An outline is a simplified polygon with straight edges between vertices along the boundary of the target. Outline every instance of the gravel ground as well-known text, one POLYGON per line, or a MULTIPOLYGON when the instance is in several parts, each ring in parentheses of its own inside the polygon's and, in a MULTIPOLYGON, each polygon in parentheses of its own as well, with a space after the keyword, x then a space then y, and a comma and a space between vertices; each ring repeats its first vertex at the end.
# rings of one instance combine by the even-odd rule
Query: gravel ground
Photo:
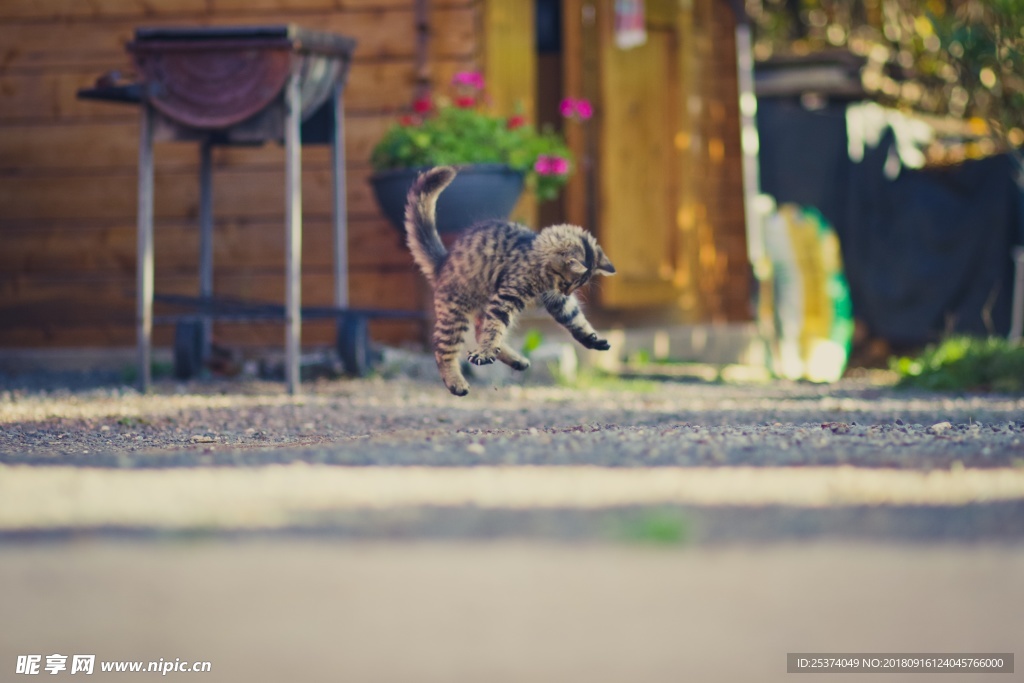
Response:
POLYGON ((1024 398, 996 396, 955 396, 899 391, 854 379, 830 386, 784 383, 753 387, 694 383, 613 382, 598 388, 480 386, 467 398, 450 397, 438 383, 401 380, 338 380, 307 385, 304 396, 288 397, 278 385, 266 383, 158 384, 155 393, 144 397, 127 387, 47 391, 0 391, 0 463, 116 467, 174 467, 305 462, 350 465, 476 466, 481 465, 594 465, 620 467, 748 465, 752 466, 827 465, 921 469, 960 467, 1014 467, 1024 464, 1024 398))
POLYGON ((619 534, 712 541, 834 535, 920 539, 1023 538, 1024 529, 1024 398, 1001 396, 958 396, 898 391, 862 378, 827 386, 793 383, 743 386, 705 383, 606 381, 590 387, 490 386, 478 379, 469 398, 452 398, 438 382, 403 379, 340 380, 309 383, 303 396, 289 397, 278 384, 254 382, 159 383, 150 396, 117 384, 56 390, 32 378, 0 393, 0 532, 14 538, 25 533, 69 534, 90 528, 132 533, 205 530, 298 531, 360 537, 454 537, 505 535, 587 538, 619 534))

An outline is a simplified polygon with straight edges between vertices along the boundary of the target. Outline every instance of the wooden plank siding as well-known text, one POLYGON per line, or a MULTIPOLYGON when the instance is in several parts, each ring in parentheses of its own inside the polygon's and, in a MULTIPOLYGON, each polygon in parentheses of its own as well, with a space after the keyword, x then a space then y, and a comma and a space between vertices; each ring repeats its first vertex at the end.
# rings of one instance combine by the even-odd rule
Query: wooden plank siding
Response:
POLYGON ((720 0, 697 0, 697 20, 704 29, 699 31, 702 63, 715 65, 712 71, 705 68, 702 90, 706 102, 702 133, 706 141, 701 157, 705 195, 708 199, 701 243, 697 255, 700 268, 699 295, 704 303, 704 320, 715 322, 751 320, 752 315, 751 290, 752 282, 746 243, 736 48, 735 18, 727 3, 720 0))
MULTIPOLYGON (((412 97, 415 74, 416 23, 413 0, 48 0, 44 2, 5 0, 0 5, 0 242, 0 346, 129 346, 134 344, 136 173, 138 146, 138 108, 76 99, 76 93, 108 70, 132 71, 124 45, 137 26, 292 23, 355 37, 359 42, 345 95, 349 218, 350 288, 352 305, 418 310, 422 285, 398 232, 381 217, 368 184, 370 150, 412 97)), ((226 297, 284 301, 284 151, 275 144, 258 148, 219 148, 214 151, 215 293, 226 297)), ((155 211, 156 292, 193 295, 198 289, 198 145, 186 143, 156 144, 155 211)), ((303 302, 312 306, 332 303, 330 152, 326 146, 303 148, 304 233, 303 254, 303 302)), ((457 71, 481 66, 480 0, 433 0, 429 17, 431 79, 440 87, 457 71)), ((217 324, 216 338, 231 345, 281 346, 284 335, 280 324, 217 324)), ((391 343, 419 336, 418 325, 382 321, 372 327, 374 338, 391 343)), ((313 321, 304 325, 303 343, 319 345, 333 342, 333 325, 313 321)), ((172 329, 157 325, 154 342, 169 345, 172 329)))

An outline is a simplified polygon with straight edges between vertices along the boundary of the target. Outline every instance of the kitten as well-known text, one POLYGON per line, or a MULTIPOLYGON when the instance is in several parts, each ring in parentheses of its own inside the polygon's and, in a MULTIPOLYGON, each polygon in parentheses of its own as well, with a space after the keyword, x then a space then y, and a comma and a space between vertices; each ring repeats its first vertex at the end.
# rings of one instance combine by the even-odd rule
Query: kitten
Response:
POLYGON ((584 346, 591 349, 609 350, 609 343, 598 335, 582 313, 573 292, 596 275, 612 275, 616 271, 592 235, 575 225, 554 225, 536 233, 522 225, 500 220, 486 220, 467 229, 447 251, 440 239, 435 222, 437 196, 453 181, 457 171, 450 167, 436 167, 421 174, 408 194, 405 218, 408 245, 414 259, 434 288, 435 326, 432 339, 435 357, 443 382, 452 394, 463 397, 470 389, 460 369, 459 354, 464 337, 475 318, 477 348, 469 353, 468 361, 480 366, 499 360, 517 370, 527 370, 531 363, 504 343, 504 336, 517 315, 530 303, 539 300, 550 314, 584 346))

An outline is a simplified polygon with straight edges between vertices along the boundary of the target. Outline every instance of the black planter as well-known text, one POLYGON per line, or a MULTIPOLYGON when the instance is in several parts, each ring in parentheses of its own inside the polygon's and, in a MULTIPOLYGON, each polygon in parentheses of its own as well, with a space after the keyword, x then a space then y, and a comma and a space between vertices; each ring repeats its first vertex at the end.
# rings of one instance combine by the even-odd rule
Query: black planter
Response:
MULTIPOLYGON (((503 165, 488 164, 461 167, 453 183, 442 192, 437 205, 437 226, 440 233, 456 233, 481 220, 493 218, 507 219, 522 193, 524 181, 523 174, 503 165)), ((404 219, 405 205, 408 192, 419 173, 426 169, 381 170, 370 177, 370 182, 379 205, 385 215, 396 228, 404 234, 404 219)))

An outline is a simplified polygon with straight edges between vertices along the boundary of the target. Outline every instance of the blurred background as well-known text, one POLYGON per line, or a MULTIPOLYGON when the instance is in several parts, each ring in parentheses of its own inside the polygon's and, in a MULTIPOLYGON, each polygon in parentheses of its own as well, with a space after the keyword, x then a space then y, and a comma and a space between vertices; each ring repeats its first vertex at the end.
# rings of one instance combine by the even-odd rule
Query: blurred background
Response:
MULTIPOLYGON (((787 377, 835 378, 853 364, 884 367, 893 352, 913 351, 953 334, 1012 336, 1014 246, 1021 243, 1019 146, 1024 140, 1021 112, 1021 13, 1014 2, 967 0, 649 0, 645 2, 408 0, 106 1, 5 4, 0 13, 5 57, 0 67, 0 233, 5 243, 0 266, 0 347, 49 351, 48 362, 59 362, 61 349, 89 347, 116 355, 135 343, 136 194, 139 106, 80 97, 80 92, 136 85, 146 78, 125 48, 138 27, 276 25, 290 23, 352 38, 357 42, 344 87, 344 157, 347 229, 344 277, 351 306, 424 312, 425 298, 399 232, 387 222, 371 188, 373 151, 391 128, 409 123, 423 97, 451 98, 455 74, 480 73, 479 107, 497 116, 515 117, 562 138, 573 164, 557 197, 538 199, 530 181, 512 216, 533 225, 569 220, 593 230, 620 271, 590 296, 591 317, 626 334, 617 362, 648 359, 750 364, 787 377), (585 100, 588 115, 566 118, 560 104, 585 100)), ((279 302, 284 298, 282 151, 275 145, 212 144, 213 292, 219 298, 279 302)), ((200 155, 195 146, 158 137, 155 155, 155 289, 158 294, 193 296, 199 291, 200 155)), ((303 153, 302 303, 327 307, 335 303, 331 151, 308 143, 303 153)), ((217 322, 212 339, 237 353, 281 346, 278 323, 217 322)), ((377 344, 419 344, 425 337, 425 323, 407 319, 374 319, 369 334, 377 344)), ((336 327, 331 320, 307 320, 302 329, 306 349, 335 345, 336 327)), ((172 310, 158 303, 155 345, 167 352, 177 340, 172 310)), ((208 348, 202 356, 215 371, 237 372, 242 364, 211 360, 208 348)), ((546 330, 540 317, 527 326, 546 330)))
POLYGON ((0 604, 4 604, 0 678, 7 681, 18 657, 96 654, 97 660, 212 662, 211 680, 782 680, 786 652, 1013 652, 1021 632, 1024 508, 1024 269, 1021 153, 1024 136, 1024 4, 1019 0, 2 0, 0 11, 0 604), (465 400, 445 393, 428 350, 430 295, 410 257, 382 184, 440 162, 511 176, 510 217, 536 226, 571 221, 592 230, 619 271, 585 293, 587 316, 613 343, 610 354, 582 353, 545 314, 527 310, 512 341, 534 360, 529 374, 483 368, 465 400), (286 395, 280 383, 286 277, 285 205, 301 196, 302 394, 286 395), (147 261, 139 246, 152 167, 154 362, 134 356, 146 326, 147 261), (301 173, 288 177, 285 97, 300 100, 301 173), (135 391, 141 372, 156 377, 152 393, 135 391))

